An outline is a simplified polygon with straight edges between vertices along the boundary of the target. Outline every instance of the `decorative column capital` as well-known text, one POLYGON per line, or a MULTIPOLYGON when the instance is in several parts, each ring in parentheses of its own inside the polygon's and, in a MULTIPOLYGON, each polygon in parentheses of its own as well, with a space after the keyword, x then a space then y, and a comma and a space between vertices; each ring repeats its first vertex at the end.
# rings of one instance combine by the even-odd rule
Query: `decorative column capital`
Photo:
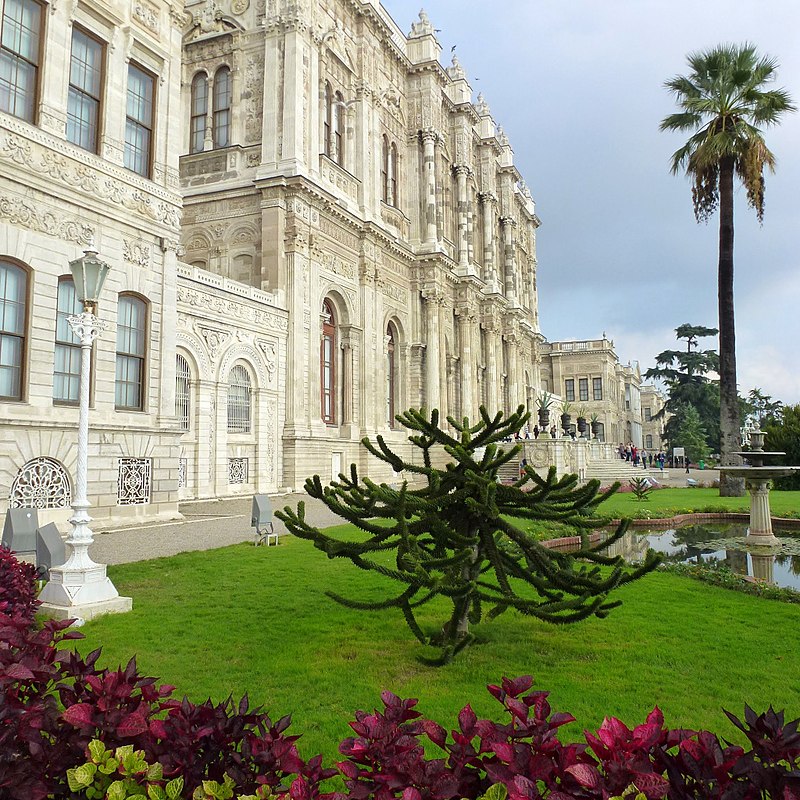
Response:
POLYGON ((434 130, 430 128, 419 130, 419 137, 423 144, 429 142, 435 145, 440 143, 441 139, 440 135, 434 130))
POLYGON ((497 197, 494 193, 490 192, 478 192, 478 198, 479 202, 485 205, 497 205, 498 201, 497 197))
POLYGON ((505 226, 516 227, 517 224, 515 219, 510 216, 501 216, 499 219, 501 225, 505 227, 505 226))
POLYGON ((452 166, 452 171, 456 176, 460 176, 471 177, 473 173, 472 169, 468 165, 464 164, 458 164, 452 166))

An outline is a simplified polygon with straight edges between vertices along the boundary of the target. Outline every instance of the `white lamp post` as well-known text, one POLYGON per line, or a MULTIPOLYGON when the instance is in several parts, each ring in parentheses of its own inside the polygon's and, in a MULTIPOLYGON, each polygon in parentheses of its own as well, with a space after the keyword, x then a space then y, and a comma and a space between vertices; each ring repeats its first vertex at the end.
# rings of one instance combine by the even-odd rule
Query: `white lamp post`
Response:
POLYGON ((72 505, 73 514, 69 521, 73 527, 66 541, 71 548, 66 563, 50 570, 50 578, 38 598, 42 601, 41 611, 52 617, 84 620, 107 613, 129 611, 132 606, 131 598, 121 597, 106 573, 106 566, 93 562, 87 551, 93 540, 88 509, 90 505, 87 495, 88 473, 88 430, 91 353, 93 342, 107 325, 95 316, 98 298, 109 269, 109 265, 100 260, 94 245, 90 243, 82 257, 70 263, 77 297, 82 302, 84 310, 81 314, 68 317, 69 326, 80 341, 81 349, 78 437, 76 460, 75 489, 72 505))

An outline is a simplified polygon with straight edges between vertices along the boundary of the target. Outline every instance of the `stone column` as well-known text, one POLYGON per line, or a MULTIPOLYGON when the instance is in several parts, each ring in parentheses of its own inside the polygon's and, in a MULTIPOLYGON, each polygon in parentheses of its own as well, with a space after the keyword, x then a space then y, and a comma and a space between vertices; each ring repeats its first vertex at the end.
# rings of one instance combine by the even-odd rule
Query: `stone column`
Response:
POLYGON ((525 399, 519 389, 519 363, 518 354, 519 342, 517 336, 512 334, 507 337, 507 350, 509 358, 508 371, 508 387, 509 411, 513 412, 519 405, 524 403, 525 399))
POLYGON ((468 213, 467 188, 467 178, 470 171, 468 167, 464 165, 454 167, 457 186, 457 200, 456 204, 457 214, 458 246, 458 265, 460 270, 468 271, 469 265, 468 213))
POLYGON ((499 409, 499 374, 497 352, 497 333, 493 325, 486 329, 487 347, 487 361, 486 368, 487 390, 487 410, 492 417, 499 409))
POLYGON ((495 217, 496 199, 491 193, 481 193, 480 198, 483 208, 483 273, 482 278, 486 283, 491 285, 496 283, 495 249, 494 240, 494 225, 495 217))
POLYGON ((423 164, 425 195, 426 200, 423 229, 423 240, 426 245, 435 245, 438 239, 436 206, 437 198, 435 151, 435 145, 437 137, 435 132, 431 130, 421 131, 421 137, 423 145, 423 164))
POLYGON ((439 303, 440 295, 436 290, 429 290, 424 293, 426 316, 425 322, 426 344, 426 406, 429 411, 435 408, 439 409, 441 403, 440 380, 439 303))
POLYGON ((517 305, 517 296, 515 266, 514 249, 514 228, 516 224, 512 217, 505 216, 500 219, 502 230, 503 262, 503 270, 504 292, 506 297, 511 305, 517 305))
POLYGON ((474 373, 476 360, 472 346, 472 317, 466 309, 461 309, 458 315, 460 354, 460 361, 461 405, 460 416, 467 416, 472 422, 476 409, 474 402, 474 391, 475 377, 474 373))
POLYGON ((341 421, 342 425, 350 425, 353 421, 353 357, 352 346, 349 334, 342 333, 341 350, 342 376, 342 417, 341 421))

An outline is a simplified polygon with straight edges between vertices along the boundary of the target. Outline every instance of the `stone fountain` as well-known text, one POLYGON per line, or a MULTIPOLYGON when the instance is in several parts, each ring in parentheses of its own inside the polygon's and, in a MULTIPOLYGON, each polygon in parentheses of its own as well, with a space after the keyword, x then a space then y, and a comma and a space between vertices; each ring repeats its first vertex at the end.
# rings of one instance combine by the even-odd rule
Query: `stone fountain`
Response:
POLYGON ((755 430, 750 433, 751 451, 734 453, 748 460, 750 464, 739 466, 722 466, 719 471, 736 478, 743 478, 751 499, 749 531, 746 540, 747 546, 762 546, 773 547, 780 544, 780 540, 773 533, 769 501, 770 481, 788 475, 800 469, 796 466, 764 466, 764 461, 785 455, 782 451, 763 451, 765 433, 760 430, 755 430))

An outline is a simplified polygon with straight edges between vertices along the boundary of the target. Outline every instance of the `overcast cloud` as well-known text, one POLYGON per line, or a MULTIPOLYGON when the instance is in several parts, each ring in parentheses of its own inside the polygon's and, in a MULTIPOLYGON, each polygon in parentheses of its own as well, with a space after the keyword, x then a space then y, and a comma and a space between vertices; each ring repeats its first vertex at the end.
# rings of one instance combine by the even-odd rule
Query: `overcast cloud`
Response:
MULTIPOLYGON (((514 0, 474 3, 461 0, 429 0, 423 5, 436 29, 446 65, 453 45, 476 95, 482 91, 497 123, 506 130, 515 153, 515 161, 532 192, 542 224, 537 241, 541 330, 549 340, 597 338, 605 331, 614 341, 621 361, 639 361, 643 372, 654 364, 654 354, 675 346, 674 328, 685 322, 716 327, 717 217, 705 226, 694 222, 689 179, 669 173, 669 159, 683 137, 658 131, 659 120, 676 109, 663 81, 686 71, 686 54, 722 43, 749 41, 780 62, 777 85, 789 90, 797 106, 800 102, 800 3, 796 0, 514 0)), ((767 142, 777 157, 777 174, 767 177, 765 223, 760 228, 742 190, 736 193, 735 264, 738 376, 742 393, 755 386, 783 402, 800 403, 800 370, 796 366, 800 327, 800 113, 788 115, 781 127, 765 130, 767 142)), ((385 0, 384 5, 405 33, 418 16, 420 0, 385 0)))

